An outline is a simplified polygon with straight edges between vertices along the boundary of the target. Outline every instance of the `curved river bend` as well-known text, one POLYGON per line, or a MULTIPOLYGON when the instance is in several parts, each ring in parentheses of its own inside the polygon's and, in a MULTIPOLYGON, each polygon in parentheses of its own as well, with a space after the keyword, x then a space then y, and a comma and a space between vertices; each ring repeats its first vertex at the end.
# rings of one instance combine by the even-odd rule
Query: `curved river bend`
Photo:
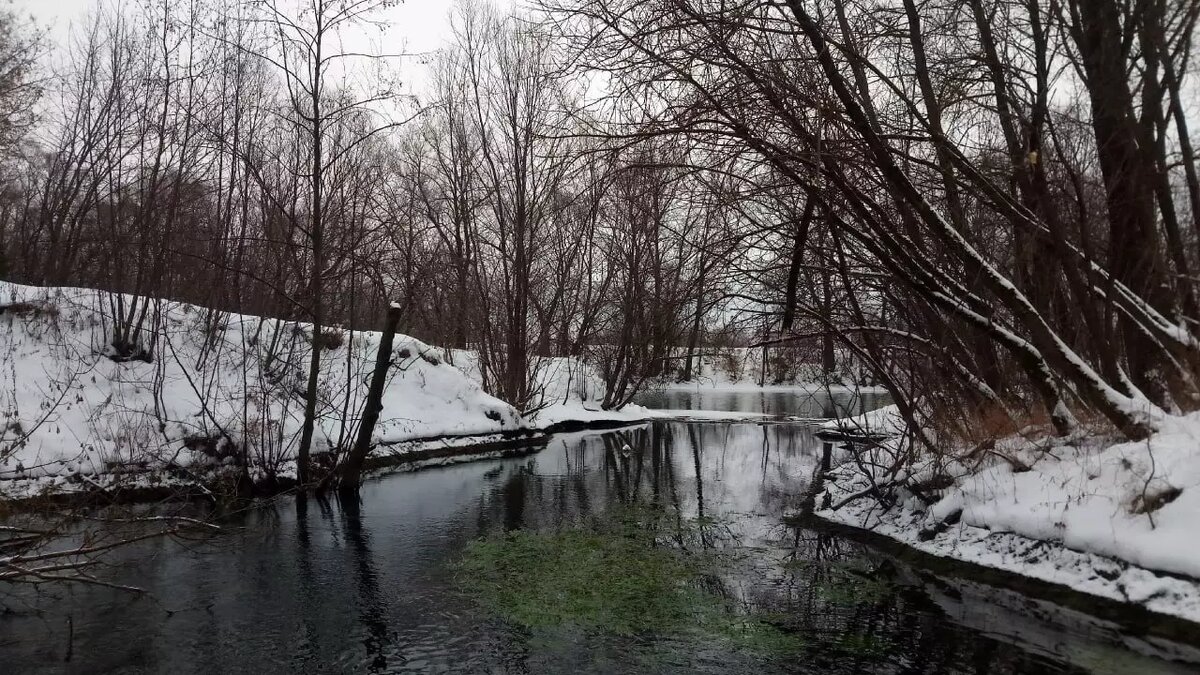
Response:
MULTIPOLYGON (((148 588, 146 597, 100 588, 18 589, 0 597, 0 673, 254 673, 429 672, 862 673, 1186 673, 1200 668, 1200 648, 1126 634, 1110 623, 1011 591, 915 567, 871 546, 826 531, 784 524, 784 516, 798 511, 824 449, 807 424, 768 421, 667 423, 610 431, 560 435, 538 454, 384 476, 365 485, 359 504, 285 500, 228 524, 237 534, 202 542, 153 541, 127 551, 113 578, 148 588), (451 571, 470 541, 502 530, 556 530, 585 518, 599 518, 631 504, 703 523, 699 546, 737 550, 737 564, 714 581, 715 591, 735 606, 783 621, 791 631, 815 638, 811 649, 783 653, 755 650, 688 634, 618 634, 567 627, 529 629, 493 614, 462 588, 451 571)), ((668 393, 651 395, 643 402, 658 407, 758 411, 803 417, 828 416, 836 409, 858 412, 882 404, 881 398, 774 391, 766 393, 668 393)))

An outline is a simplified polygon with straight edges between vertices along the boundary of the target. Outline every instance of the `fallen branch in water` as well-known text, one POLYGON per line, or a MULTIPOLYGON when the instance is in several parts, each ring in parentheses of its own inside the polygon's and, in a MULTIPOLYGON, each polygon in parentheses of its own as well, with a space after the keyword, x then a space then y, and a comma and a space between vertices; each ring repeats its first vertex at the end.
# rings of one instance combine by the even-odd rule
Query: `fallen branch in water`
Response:
POLYGON ((0 541, 0 549, 20 549, 17 553, 0 557, 0 583, 24 583, 33 584, 67 582, 82 583, 135 592, 144 592, 140 587, 107 581, 87 571, 103 562, 104 556, 120 548, 148 540, 180 534, 188 530, 199 529, 208 532, 221 532, 222 527, 190 516, 161 515, 130 517, 111 517, 68 514, 58 528, 50 529, 8 525, 0 526, 0 533, 13 535, 0 541), (117 526, 131 526, 165 524, 170 525, 143 532, 119 534, 93 531, 86 528, 80 530, 67 526, 81 522, 117 526), (78 545, 47 550, 56 540, 81 536, 85 542, 78 545), (96 543, 96 539, 114 536, 111 540, 96 543))

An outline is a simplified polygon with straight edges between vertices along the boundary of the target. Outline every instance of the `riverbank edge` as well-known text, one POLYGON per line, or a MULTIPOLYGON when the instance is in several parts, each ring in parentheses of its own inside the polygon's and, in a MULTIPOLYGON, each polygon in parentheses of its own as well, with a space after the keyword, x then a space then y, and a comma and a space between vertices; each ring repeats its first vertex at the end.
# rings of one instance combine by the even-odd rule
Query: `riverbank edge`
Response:
POLYGON ((862 543, 935 576, 955 577, 1001 589, 1009 590, 1114 624, 1129 634, 1148 639, 1161 639, 1200 649, 1200 623, 1174 615, 1154 611, 1141 604, 1123 601, 1077 590, 1066 585, 1021 574, 1012 570, 983 564, 976 561, 930 553, 900 540, 870 529, 824 517, 817 512, 801 513, 785 518, 787 524, 820 531, 862 543))
POLYGON ((903 506, 893 505, 892 512, 902 512, 886 520, 875 512, 879 509, 869 498, 846 504, 839 510, 817 507, 830 496, 829 485, 837 483, 838 469, 819 474, 805 509, 787 519, 789 523, 815 526, 865 543, 935 572, 940 570, 991 585, 1007 588, 1115 623, 1132 634, 1160 637, 1200 648, 1200 621, 1194 608, 1200 606, 1200 580, 1144 568, 1127 561, 1075 550, 1052 540, 1036 539, 1009 532, 993 532, 956 523, 934 533, 914 527, 905 528, 901 521, 918 522, 918 514, 906 512, 903 506), (1121 581, 1128 576, 1153 579, 1187 594, 1191 613, 1158 594, 1134 600, 1125 591, 1121 581), (1091 570, 1098 562, 1120 572, 1111 577, 1094 572, 1090 578, 1079 572, 1072 574, 1071 564, 1091 570), (962 541, 960 529, 978 530, 979 538, 962 541), (1038 569, 1028 566, 1041 561, 1054 573, 1037 575, 1038 569), (989 564, 988 560, 1006 555, 1016 564, 989 564))
MULTIPOLYGON (((444 435, 411 439, 378 445, 367 458, 364 467, 365 479, 377 478, 393 473, 415 471, 453 464, 529 455, 544 449, 554 434, 617 429, 651 423, 660 418, 646 417, 633 419, 562 420, 541 428, 524 428, 484 434, 444 435)), ((83 489, 39 493, 8 497, 0 481, 0 509, 25 510, 50 507, 75 507, 138 504, 177 501, 213 501, 213 489, 239 474, 236 470, 216 470, 202 475, 179 479, 179 472, 171 468, 158 468, 138 473, 131 482, 117 481, 107 486, 94 481, 83 489)), ((271 480, 259 480, 238 489, 238 496, 248 498, 268 498, 282 495, 296 488, 296 481, 288 476, 271 480)))

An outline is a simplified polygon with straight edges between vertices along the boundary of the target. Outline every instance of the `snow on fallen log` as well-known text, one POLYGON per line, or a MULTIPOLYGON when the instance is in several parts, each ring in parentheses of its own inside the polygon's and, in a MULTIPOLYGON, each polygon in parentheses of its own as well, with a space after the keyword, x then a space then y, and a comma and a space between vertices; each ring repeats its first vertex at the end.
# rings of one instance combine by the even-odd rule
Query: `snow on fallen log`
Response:
POLYGON ((832 419, 818 425, 818 430, 834 435, 841 435, 851 437, 888 437, 902 434, 907 426, 896 405, 892 404, 854 416, 832 419))

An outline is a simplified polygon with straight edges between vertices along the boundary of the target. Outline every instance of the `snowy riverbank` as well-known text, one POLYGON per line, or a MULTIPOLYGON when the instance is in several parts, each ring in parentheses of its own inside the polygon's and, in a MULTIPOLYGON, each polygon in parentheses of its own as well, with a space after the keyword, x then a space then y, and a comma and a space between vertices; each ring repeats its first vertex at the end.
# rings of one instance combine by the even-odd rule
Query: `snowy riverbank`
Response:
MULTIPOLYGON (((81 288, 38 288, 0 282, 0 499, 19 499, 55 493, 124 489, 167 489, 211 482, 219 475, 244 474, 253 482, 287 482, 295 476, 294 458, 303 420, 303 390, 314 336, 308 324, 226 313, 172 301, 142 301, 81 288), (143 341, 151 351, 148 358, 116 358, 109 343, 114 315, 121 312, 145 313, 143 341)), ((388 457, 442 455, 454 450, 526 443, 554 427, 637 423, 662 415, 634 405, 613 411, 600 410, 595 392, 579 388, 582 381, 594 390, 596 378, 579 364, 570 364, 570 378, 551 367, 538 374, 544 406, 529 416, 485 392, 471 372, 446 362, 446 351, 397 334, 381 415, 372 440, 388 457)), ((317 341, 323 348, 313 449, 316 458, 353 442, 381 334, 328 328, 317 341)))
MULTIPOLYGON (((998 442, 994 448, 963 460, 925 456, 891 476, 883 469, 893 464, 900 442, 894 435, 872 448, 852 451, 844 447, 817 500, 816 516, 882 534, 927 553, 998 568, 1105 598, 1138 604, 1156 612, 1200 622, 1200 537, 1196 536, 1195 516, 1200 512, 1200 413, 1166 419, 1153 437, 1137 444, 1083 437, 1070 440, 1009 438, 998 442), (869 494, 875 490, 894 496, 894 503, 887 509, 869 494)), ((868 430, 873 433, 893 434, 903 427, 891 407, 849 420, 826 423, 830 431, 868 430)))

